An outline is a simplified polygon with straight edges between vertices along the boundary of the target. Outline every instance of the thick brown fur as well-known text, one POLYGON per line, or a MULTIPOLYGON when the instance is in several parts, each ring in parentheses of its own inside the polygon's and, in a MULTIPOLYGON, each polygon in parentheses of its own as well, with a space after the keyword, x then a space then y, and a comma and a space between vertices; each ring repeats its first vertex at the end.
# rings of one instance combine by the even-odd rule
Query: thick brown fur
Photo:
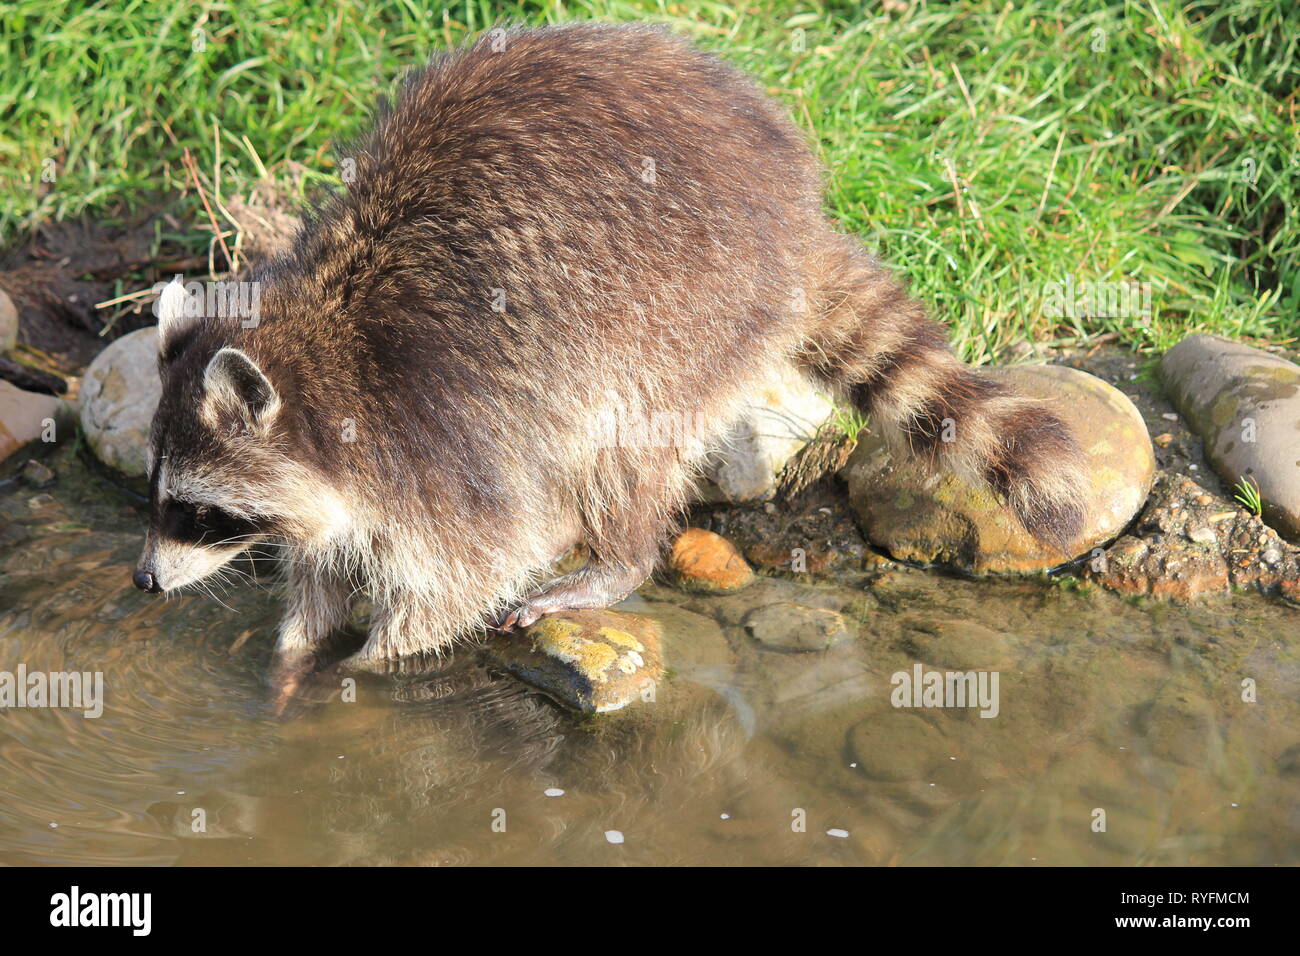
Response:
POLYGON ((164 540, 178 502, 203 497, 239 528, 228 549, 258 531, 285 546, 293 592, 279 647, 286 659, 307 654, 345 614, 354 590, 367 590, 376 602, 366 661, 441 648, 497 615, 514 625, 555 609, 610 604, 645 580, 689 492, 696 468, 776 364, 791 362, 872 414, 872 423, 942 467, 966 467, 1010 499, 1030 532, 1065 547, 1080 528, 1081 455, 1067 429, 1049 410, 979 376, 952 356, 940 329, 852 239, 837 234, 820 211, 820 174, 802 135, 747 77, 668 33, 654 28, 576 25, 493 35, 416 73, 345 163, 349 184, 306 221, 291 252, 261 268, 262 319, 254 329, 230 321, 162 322, 164 396, 154 428, 154 540, 164 540), (704 425, 667 444, 609 437, 639 415, 704 425), (547 583, 551 563, 579 542, 593 555, 587 568, 547 583), (955 421, 955 441, 940 439, 944 419, 955 421))

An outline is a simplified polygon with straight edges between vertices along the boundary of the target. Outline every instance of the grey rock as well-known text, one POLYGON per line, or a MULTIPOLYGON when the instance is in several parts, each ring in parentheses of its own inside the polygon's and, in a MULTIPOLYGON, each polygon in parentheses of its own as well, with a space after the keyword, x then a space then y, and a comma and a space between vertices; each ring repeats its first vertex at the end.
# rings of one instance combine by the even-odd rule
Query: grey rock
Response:
POLYGON ((0 353, 4 353, 12 350, 16 345, 19 321, 16 307, 8 293, 0 288, 0 353))
POLYGON ((102 462, 131 477, 145 476, 149 428, 162 391, 157 366, 157 329, 150 327, 133 332, 115 341, 96 357, 85 374, 80 393, 80 413, 82 428, 92 449, 102 462))
POLYGON ((22 473, 23 480, 30 486, 38 489, 47 487, 54 482, 56 475, 54 471, 39 460, 31 459, 24 466, 22 473))
POLYGON ((1266 522, 1290 539, 1300 539, 1300 366, 1276 356, 1215 335, 1196 335, 1185 339, 1165 354, 1159 371, 1172 401, 1204 442, 1206 457, 1224 483, 1231 486, 1248 477, 1259 486, 1266 522))
POLYGON ((775 491, 777 479, 787 462, 809 442, 834 409, 833 402, 814 387, 791 365, 777 370, 752 399, 743 416, 726 435, 724 446, 711 456, 704 469, 706 481, 701 491, 705 499, 736 502, 769 499, 775 491))

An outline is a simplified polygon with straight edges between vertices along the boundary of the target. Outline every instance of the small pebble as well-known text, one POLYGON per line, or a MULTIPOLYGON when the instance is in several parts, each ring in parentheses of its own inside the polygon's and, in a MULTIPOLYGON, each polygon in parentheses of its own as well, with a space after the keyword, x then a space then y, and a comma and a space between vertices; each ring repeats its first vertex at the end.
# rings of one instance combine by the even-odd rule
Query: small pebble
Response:
POLYGON ((719 819, 726 820, 730 819, 730 815, 726 813, 722 813, 719 819))
POLYGON ((1163 413, 1162 416, 1165 420, 1172 421, 1177 421, 1179 417, 1176 413, 1163 413))
POLYGON ((32 459, 27 462, 21 473, 23 480, 34 488, 42 488, 53 482, 56 476, 53 470, 38 460, 32 459))
POLYGON ((1270 565, 1279 563, 1283 555, 1277 549, 1271 548, 1263 552, 1262 557, 1263 562, 1270 565))
POLYGON ((558 797, 564 795, 565 791, 560 788, 549 788, 544 791, 544 794, 548 797, 558 797))
POLYGON ((847 838, 849 835, 848 831, 838 828, 834 828, 827 831, 827 835, 837 838, 847 838))
POLYGON ((609 830, 604 833, 606 839, 610 844, 619 845, 624 842, 624 836, 619 830, 609 830))

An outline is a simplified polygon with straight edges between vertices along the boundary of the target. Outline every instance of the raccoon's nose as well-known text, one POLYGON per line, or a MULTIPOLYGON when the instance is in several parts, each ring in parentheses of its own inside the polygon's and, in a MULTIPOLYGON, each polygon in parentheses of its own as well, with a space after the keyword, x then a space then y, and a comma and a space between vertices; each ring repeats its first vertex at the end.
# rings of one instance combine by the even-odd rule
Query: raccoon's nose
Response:
POLYGON ((157 593, 162 590, 153 574, 144 570, 138 569, 133 574, 132 580, 135 586, 140 590, 152 593, 157 593))

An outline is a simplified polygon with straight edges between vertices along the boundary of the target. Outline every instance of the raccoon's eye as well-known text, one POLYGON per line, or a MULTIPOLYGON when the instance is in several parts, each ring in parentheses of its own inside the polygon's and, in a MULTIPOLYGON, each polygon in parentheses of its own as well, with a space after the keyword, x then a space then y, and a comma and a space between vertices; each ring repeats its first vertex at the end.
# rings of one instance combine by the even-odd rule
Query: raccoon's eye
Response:
POLYGON ((190 502, 176 501, 174 506, 182 517, 188 521, 199 522, 207 518, 210 511, 209 507, 204 505, 198 505, 190 502))
POLYGON ((211 545, 249 536, 258 532, 260 527, 257 522, 237 516, 217 506, 172 500, 169 504, 162 533, 169 537, 196 545, 211 545))
POLYGON ((164 524, 164 530, 169 537, 195 544, 200 543, 207 534, 211 522, 210 509, 205 506, 173 499, 168 504, 164 524))

